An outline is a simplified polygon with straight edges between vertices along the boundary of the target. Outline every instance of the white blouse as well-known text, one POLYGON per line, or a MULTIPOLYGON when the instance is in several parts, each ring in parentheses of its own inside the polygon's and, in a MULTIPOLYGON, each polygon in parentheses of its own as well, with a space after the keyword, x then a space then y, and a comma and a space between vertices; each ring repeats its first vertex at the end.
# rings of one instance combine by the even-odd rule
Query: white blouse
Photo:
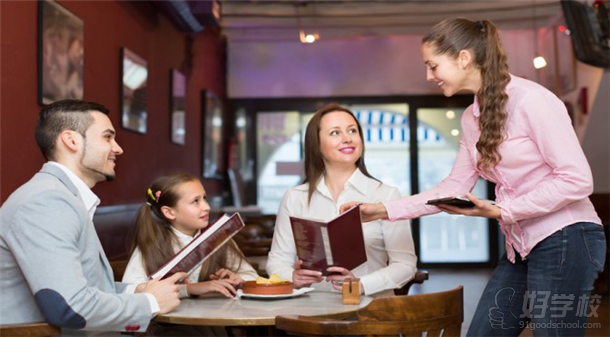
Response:
MULTIPOLYGON (((146 272, 141 252, 138 247, 136 247, 127 265, 122 281, 128 283, 137 284, 149 282, 148 275, 146 272)), ((255 280, 258 275, 254 268, 244 259, 243 259, 236 273, 238 275, 245 281, 251 280, 255 280)), ((172 231, 177 237, 180 245, 174 245, 174 251, 177 252, 194 239, 194 237, 189 236, 171 227, 172 231)), ((230 264, 228 269, 234 270, 238 267, 240 257, 229 251, 228 259, 230 264)), ((198 266, 189 275, 189 279, 190 283, 197 283, 202 266, 198 266)), ((180 297, 187 297, 186 287, 182 287, 180 293, 180 297)), ((200 233, 198 231, 195 236, 200 233)))
MULTIPOLYGON (((290 189, 285 193, 278 212, 272 245, 266 268, 268 274, 275 273, 283 279, 292 280, 293 266, 297 257, 289 216, 295 216, 318 219, 326 221, 339 215, 339 209, 342 204, 352 201, 373 203, 400 198, 399 190, 367 177, 358 168, 346 183, 336 203, 325 184, 323 176, 319 182, 308 206, 308 183, 290 189)), ((404 220, 392 222, 381 220, 362 223, 367 257, 367 262, 352 270, 353 274, 360 278, 366 295, 392 295, 393 289, 400 288, 413 278, 417 270, 417 263, 409 220, 404 220)), ((332 290, 330 282, 323 281, 312 286, 317 289, 332 290)))

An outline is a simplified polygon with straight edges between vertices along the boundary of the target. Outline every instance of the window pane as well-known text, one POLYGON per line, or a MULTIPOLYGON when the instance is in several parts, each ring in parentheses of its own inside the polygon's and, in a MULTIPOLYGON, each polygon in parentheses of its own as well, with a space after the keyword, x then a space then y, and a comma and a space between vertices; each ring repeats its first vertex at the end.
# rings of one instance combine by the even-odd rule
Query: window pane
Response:
MULTIPOLYGON (((437 214, 420 218, 420 259, 422 263, 453 262, 489 262, 489 251, 488 222, 486 218, 458 216, 442 212, 437 214)), ((433 188, 449 175, 458 150, 461 130, 460 122, 464 109, 417 109, 418 125, 417 131, 419 156, 419 181, 420 191, 425 191, 433 188)), ((486 182, 480 179, 472 193, 481 198, 487 198, 486 187, 486 182)))
POLYGON ((365 162, 370 174, 384 183, 398 188, 402 195, 407 195, 411 193, 410 176, 409 120, 409 106, 405 104, 379 104, 375 105, 353 105, 349 106, 358 119, 362 127, 365 141, 365 162))
POLYGON ((287 189, 296 185, 300 182, 301 162, 300 119, 299 112, 295 111, 287 112, 257 112, 257 204, 264 214, 276 214, 282 197, 287 189))

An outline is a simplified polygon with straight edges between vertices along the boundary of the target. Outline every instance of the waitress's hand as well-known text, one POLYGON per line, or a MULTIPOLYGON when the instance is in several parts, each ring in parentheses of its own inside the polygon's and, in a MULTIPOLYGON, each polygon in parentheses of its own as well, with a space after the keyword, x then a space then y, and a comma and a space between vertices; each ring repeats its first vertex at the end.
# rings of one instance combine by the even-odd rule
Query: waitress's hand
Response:
MULTIPOLYGON (((356 278, 354 274, 349 270, 341 267, 334 266, 327 268, 327 271, 331 273, 331 275, 327 276, 326 279, 327 282, 331 282, 332 286, 335 290, 342 291, 342 283, 345 279, 352 278, 350 279, 356 278)), ((360 286, 360 293, 363 294, 363 290, 360 286)))
POLYGON ((294 269, 292 277, 293 281, 293 287, 297 289, 304 287, 309 287, 314 283, 318 283, 322 281, 322 273, 318 271, 302 269, 301 268, 303 261, 299 259, 294 265, 294 269))
POLYGON ((353 201, 341 205, 340 209, 340 213, 343 213, 356 205, 360 204, 360 212, 362 217, 362 221, 365 222, 373 221, 379 219, 387 219, 388 217, 387 211, 385 207, 382 203, 362 203, 357 201, 353 201))
POLYGON ((443 211, 450 214, 457 214, 469 216, 488 217, 486 218, 501 219, 501 208, 496 205, 489 204, 489 203, 481 200, 472 194, 467 192, 466 196, 469 200, 475 204, 475 207, 467 208, 462 208, 453 206, 445 205, 437 205, 438 208, 443 211))

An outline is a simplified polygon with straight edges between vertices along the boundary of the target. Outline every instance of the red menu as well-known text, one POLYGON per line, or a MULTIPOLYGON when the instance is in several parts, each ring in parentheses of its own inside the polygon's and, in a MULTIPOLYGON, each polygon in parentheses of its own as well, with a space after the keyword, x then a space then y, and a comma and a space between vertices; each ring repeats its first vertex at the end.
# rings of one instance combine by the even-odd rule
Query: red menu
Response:
POLYGON ((338 266, 352 270, 367 261, 359 204, 328 222, 291 216, 290 220, 298 256, 303 262, 302 269, 321 271, 325 275, 330 274, 325 270, 331 266, 338 266))
POLYGON ((148 277, 151 279, 158 277, 165 278, 170 276, 177 272, 185 272, 190 273, 216 251, 231 239, 240 230, 245 226, 239 213, 235 213, 230 217, 225 214, 203 231, 157 270, 148 277))

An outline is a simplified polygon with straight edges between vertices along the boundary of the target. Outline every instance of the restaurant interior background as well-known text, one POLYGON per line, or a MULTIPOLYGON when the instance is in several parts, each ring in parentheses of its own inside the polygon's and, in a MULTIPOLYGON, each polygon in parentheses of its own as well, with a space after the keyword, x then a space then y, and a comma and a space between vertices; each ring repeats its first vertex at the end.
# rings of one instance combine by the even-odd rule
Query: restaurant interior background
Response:
MULTIPOLYGON (((571 107, 570 114, 596 179, 593 199, 604 222, 609 223, 610 168, 609 147, 610 86, 608 70, 575 60, 558 0, 514 1, 393 1, 222 1, 219 7, 220 19, 213 18, 214 1, 190 2, 193 22, 180 21, 170 1, 56 1, 66 10, 83 21, 83 98, 107 105, 117 132, 117 139, 126 153, 117 160, 117 180, 97 185, 93 191, 102 199, 101 212, 142 204, 148 182, 169 171, 183 171, 201 176, 215 210, 234 205, 227 169, 235 168, 245 181, 243 205, 255 204, 265 213, 274 213, 285 190, 299 182, 303 130, 312 113, 325 103, 338 102, 355 110, 367 137, 367 163, 373 175, 398 188, 406 195, 427 189, 439 181, 451 167, 459 136, 459 118, 473 98, 465 94, 445 99, 433 83, 427 83, 419 49, 422 34, 442 18, 456 16, 492 20, 499 25, 511 73, 540 82, 552 90, 571 107), (124 47, 143 58, 147 68, 145 132, 122 127, 121 64, 124 47), (185 76, 182 141, 172 139, 171 90, 170 73, 176 69, 185 76), (536 54, 544 54, 549 65, 537 71, 531 61, 536 54), (300 38, 309 33, 320 38, 313 43, 302 43, 300 38), (212 103, 220 114, 213 115, 212 103)), ((38 1, 0 1, 1 36, 0 203, 37 171, 44 161, 35 143, 32 131, 40 108, 37 92, 40 84, 39 7, 38 1)), ((444 265, 477 267, 494 265, 502 246, 495 222, 438 215, 412 222, 422 266, 444 265)), ((492 197, 493 190, 482 181, 477 187, 477 195, 492 197)))

